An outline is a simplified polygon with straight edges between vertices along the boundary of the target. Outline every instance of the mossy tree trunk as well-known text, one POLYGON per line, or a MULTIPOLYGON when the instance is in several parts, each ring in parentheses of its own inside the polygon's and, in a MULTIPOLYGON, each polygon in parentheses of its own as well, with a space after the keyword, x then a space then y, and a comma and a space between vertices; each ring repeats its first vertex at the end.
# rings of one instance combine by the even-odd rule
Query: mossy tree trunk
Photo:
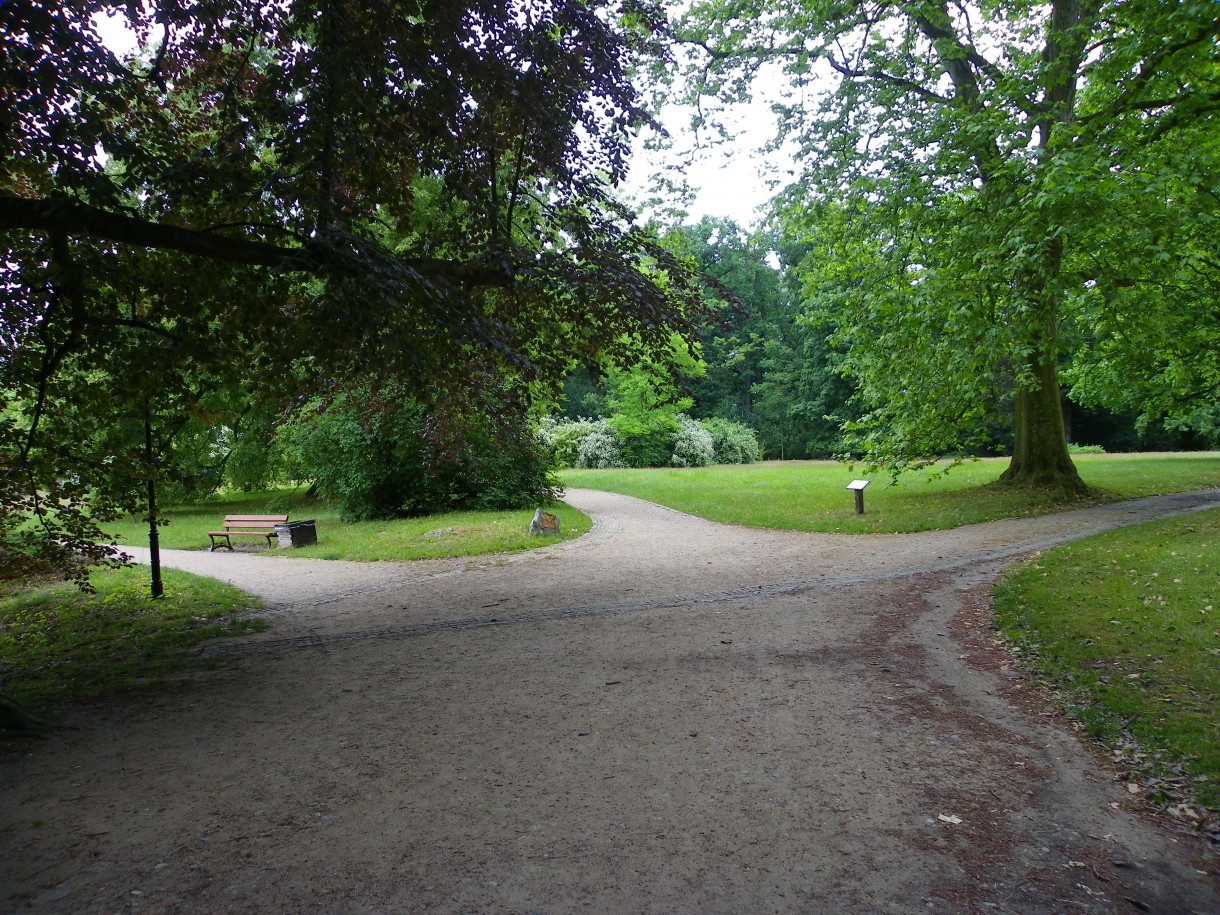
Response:
POLYGON ((1017 388, 1014 417, 1015 435, 1014 451, 1010 465, 1000 478, 1002 482, 1061 491, 1065 497, 1084 495, 1088 490, 1068 452, 1065 426, 1061 403, 1057 367, 1053 358, 1045 358, 1030 366, 1037 386, 1017 388))

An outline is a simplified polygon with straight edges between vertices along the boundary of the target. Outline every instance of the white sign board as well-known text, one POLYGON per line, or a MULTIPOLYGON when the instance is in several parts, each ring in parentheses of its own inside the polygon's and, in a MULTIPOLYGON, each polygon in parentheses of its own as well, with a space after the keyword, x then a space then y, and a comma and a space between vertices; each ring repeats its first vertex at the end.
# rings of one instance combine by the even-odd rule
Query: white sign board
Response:
POLYGON ((870 481, 866 480, 855 480, 848 484, 847 489, 855 491, 862 491, 868 486, 870 481))

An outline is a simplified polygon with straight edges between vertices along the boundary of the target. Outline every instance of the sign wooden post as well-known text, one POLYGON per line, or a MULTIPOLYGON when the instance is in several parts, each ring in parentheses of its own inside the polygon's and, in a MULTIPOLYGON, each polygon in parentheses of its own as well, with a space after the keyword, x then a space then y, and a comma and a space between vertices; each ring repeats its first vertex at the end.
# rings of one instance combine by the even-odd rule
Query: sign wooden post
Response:
POLYGON ((855 502, 855 514, 864 514, 864 506, 863 491, 868 486, 870 481, 866 480, 853 480, 846 488, 854 492, 855 502))

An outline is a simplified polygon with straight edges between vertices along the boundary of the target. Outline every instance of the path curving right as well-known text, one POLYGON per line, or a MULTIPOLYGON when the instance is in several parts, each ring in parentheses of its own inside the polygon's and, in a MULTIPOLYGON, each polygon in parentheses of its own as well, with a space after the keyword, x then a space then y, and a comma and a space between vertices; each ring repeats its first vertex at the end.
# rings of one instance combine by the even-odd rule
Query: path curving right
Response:
POLYGON ((623 496, 572 489, 566 500, 595 518, 594 530, 578 540, 514 556, 411 564, 298 561, 257 554, 166 552, 165 563, 232 581, 268 598, 270 630, 246 640, 207 646, 217 670, 190 676, 160 694, 135 696, 81 712, 74 731, 0 759, 0 822, 14 852, 0 858, 7 907, 51 911, 298 912, 1220 912, 1215 853, 1128 810, 1130 796, 1007 665, 985 626, 988 586, 1004 565, 1029 552, 1117 526, 1220 505, 1217 489, 918 535, 857 536, 770 532, 716 524, 623 496))

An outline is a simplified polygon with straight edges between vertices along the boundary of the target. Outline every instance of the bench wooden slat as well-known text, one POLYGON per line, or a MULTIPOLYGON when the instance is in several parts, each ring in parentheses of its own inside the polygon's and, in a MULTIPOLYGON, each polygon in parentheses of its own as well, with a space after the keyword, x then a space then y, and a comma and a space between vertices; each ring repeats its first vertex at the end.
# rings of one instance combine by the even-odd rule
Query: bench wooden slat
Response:
POLYGON ((226 515, 223 522, 224 530, 207 532, 211 542, 210 551, 214 551, 223 544, 233 551, 231 536, 257 536, 266 538, 270 550, 272 538, 276 536, 275 527, 288 522, 288 515, 226 515), (218 538, 224 542, 219 542, 218 538))

